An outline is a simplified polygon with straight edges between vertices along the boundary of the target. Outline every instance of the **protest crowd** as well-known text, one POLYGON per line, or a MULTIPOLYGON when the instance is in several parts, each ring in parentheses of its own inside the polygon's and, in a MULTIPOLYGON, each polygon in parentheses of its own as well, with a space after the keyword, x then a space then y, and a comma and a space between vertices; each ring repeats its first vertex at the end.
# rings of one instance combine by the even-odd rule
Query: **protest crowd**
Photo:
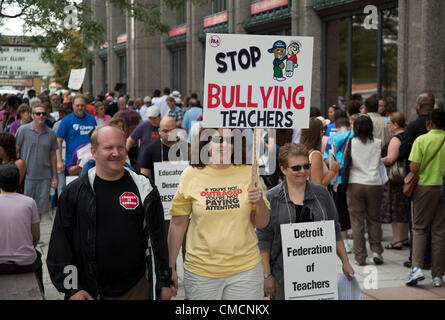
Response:
POLYGON ((411 104, 417 111, 418 118, 408 124, 392 97, 352 95, 346 104, 330 107, 324 118, 319 108, 311 107, 309 126, 304 129, 264 129, 260 144, 267 149, 260 166, 271 166, 273 171, 260 176, 259 184, 251 185, 251 164, 245 155, 252 145, 253 129, 238 141, 232 129, 215 128, 210 135, 202 136, 203 109, 199 97, 193 93, 186 96, 176 90, 165 88, 140 97, 114 92, 93 96, 89 93, 50 94, 49 90, 38 94, 32 89, 20 95, 4 95, 0 97, 0 274, 35 272, 43 292, 41 255, 35 247, 48 246, 47 265, 52 283, 68 299, 86 300, 169 299, 177 294, 178 282, 176 263, 180 249, 184 260, 184 285, 186 298, 191 300, 248 299, 284 299, 283 258, 280 224, 333 220, 335 227, 335 252, 342 263, 344 275, 351 281, 356 266, 385 264, 385 250, 406 250, 407 277, 405 285, 414 286, 424 279, 426 270, 431 270, 433 287, 444 286, 445 257, 445 110, 442 102, 431 94, 422 92, 411 104), (190 161, 176 183, 176 191, 169 210, 170 220, 164 218, 164 200, 155 173, 156 163, 174 160, 190 161), (41 242, 39 226, 42 216, 51 212, 56 207, 50 243, 41 242), (75 266, 79 272, 77 289, 65 287, 66 266, 75 266), (385 247, 382 243, 382 224, 392 224, 392 242, 385 247), (233 154, 238 147, 243 153, 238 163, 233 154), (207 152, 209 158, 206 163, 199 155, 207 152), (198 162, 191 161, 198 154, 198 162))

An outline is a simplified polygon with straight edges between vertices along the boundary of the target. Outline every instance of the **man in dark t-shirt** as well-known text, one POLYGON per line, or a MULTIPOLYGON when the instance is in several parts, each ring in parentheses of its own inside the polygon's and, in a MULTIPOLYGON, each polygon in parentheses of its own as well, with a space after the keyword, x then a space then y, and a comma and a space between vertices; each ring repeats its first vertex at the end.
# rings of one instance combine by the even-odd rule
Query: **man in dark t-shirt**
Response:
POLYGON ((139 140, 141 141, 140 146, 138 153, 137 161, 138 165, 142 167, 142 159, 146 149, 152 142, 156 141, 159 137, 159 128, 161 119, 159 107, 153 106, 147 109, 147 116, 149 121, 146 121, 139 124, 133 132, 127 139, 126 145, 127 151, 137 144, 139 140))
POLYGON ((176 292, 171 281, 166 232, 162 227, 164 223, 164 214, 159 193, 150 179, 123 168, 127 153, 125 146, 125 133, 117 127, 105 126, 95 131, 91 138, 91 150, 97 166, 89 170, 87 174, 72 182, 62 193, 59 207, 52 231, 47 262, 51 279, 58 290, 67 294, 66 298, 74 300, 91 300, 95 299, 116 300, 145 300, 151 298, 152 277, 151 272, 151 256, 146 256, 148 242, 150 238, 156 270, 157 297, 164 300, 170 299, 176 292), (75 288, 66 288, 63 272, 66 265, 75 266, 78 271, 78 283, 75 288))
POLYGON ((120 297, 134 286, 143 277, 145 270, 144 254, 145 250, 145 237, 143 231, 144 212, 141 203, 139 192, 128 171, 125 171, 123 177, 115 181, 109 181, 96 176, 94 183, 94 188, 96 195, 96 256, 98 281, 101 285, 105 296, 110 297, 120 297))
POLYGON ((141 163, 141 173, 152 178, 156 183, 153 172, 155 162, 186 160, 186 152, 188 152, 187 146, 185 141, 175 139, 176 136, 172 137, 172 133, 176 128, 175 120, 172 117, 168 116, 161 120, 159 127, 159 133, 160 137, 149 145, 144 152, 141 163), (173 160, 168 157, 170 150, 175 144, 179 144, 173 160))

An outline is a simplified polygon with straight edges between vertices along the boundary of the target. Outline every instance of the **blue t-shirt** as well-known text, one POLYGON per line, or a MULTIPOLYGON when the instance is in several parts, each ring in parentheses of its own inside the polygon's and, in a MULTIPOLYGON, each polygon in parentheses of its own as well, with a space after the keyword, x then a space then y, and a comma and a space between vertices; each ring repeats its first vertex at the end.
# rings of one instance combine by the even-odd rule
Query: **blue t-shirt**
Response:
POLYGON ((343 155, 346 147, 347 141, 347 139, 355 137, 351 131, 347 130, 344 130, 342 131, 337 132, 329 137, 325 150, 324 154, 323 159, 328 159, 329 157, 329 151, 332 147, 334 143, 335 144, 336 150, 336 156, 338 163, 339 161, 340 168, 338 179, 338 183, 341 184, 341 173, 344 165, 343 160, 343 155))
POLYGON ((97 126, 96 119, 87 112, 83 118, 77 117, 73 112, 63 118, 56 134, 58 138, 63 138, 66 143, 66 147, 65 166, 67 166, 75 150, 78 146, 82 144, 86 144, 90 142, 89 132, 97 126))
POLYGON ((192 107, 191 109, 187 111, 184 115, 183 121, 181 127, 182 128, 187 130, 187 134, 189 138, 190 135, 190 132, 192 124, 192 122, 197 120, 202 114, 203 113, 203 109, 198 107, 192 107))
POLYGON ((336 133, 336 128, 335 123, 332 123, 328 125, 327 128, 325 135, 326 136, 330 137, 332 135, 336 133))

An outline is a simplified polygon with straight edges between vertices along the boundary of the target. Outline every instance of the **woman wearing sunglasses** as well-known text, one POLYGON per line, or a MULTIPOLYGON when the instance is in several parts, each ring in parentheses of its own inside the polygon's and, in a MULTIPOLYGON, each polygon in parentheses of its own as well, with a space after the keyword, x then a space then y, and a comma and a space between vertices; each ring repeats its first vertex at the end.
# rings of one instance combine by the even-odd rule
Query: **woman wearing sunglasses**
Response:
POLYGON ((246 166, 245 140, 240 130, 222 129, 201 129, 199 150, 192 148, 191 165, 183 173, 169 213, 172 217, 168 237, 168 242, 173 281, 177 290, 177 278, 175 263, 188 225, 186 241, 186 255, 184 263, 184 277, 185 297, 190 300, 263 300, 263 272, 254 227, 265 227, 269 221, 270 208, 260 186, 251 186, 251 166, 246 166), (198 154, 200 161, 193 161, 198 154))
POLYGON ((308 181, 311 166, 307 148, 300 144, 287 144, 279 150, 278 159, 280 168, 285 177, 284 181, 270 190, 266 194, 271 207, 271 215, 269 223, 265 228, 256 230, 260 248, 264 274, 264 294, 276 300, 284 300, 284 281, 282 247, 280 225, 284 224, 328 220, 335 220, 336 248, 337 253, 343 264, 343 272, 350 281, 354 271, 349 262, 341 233, 336 207, 329 193, 325 187, 308 181))

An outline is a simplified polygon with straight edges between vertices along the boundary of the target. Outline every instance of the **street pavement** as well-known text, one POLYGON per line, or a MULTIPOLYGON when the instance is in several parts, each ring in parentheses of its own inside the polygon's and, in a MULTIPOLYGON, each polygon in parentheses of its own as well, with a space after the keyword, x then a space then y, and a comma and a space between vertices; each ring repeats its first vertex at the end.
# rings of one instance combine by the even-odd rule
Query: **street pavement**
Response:
MULTIPOLYGON (((362 266, 356 265, 352 254, 348 255, 355 272, 364 300, 436 300, 440 299, 445 300, 445 287, 439 288, 432 288, 431 283, 431 273, 427 270, 424 271, 426 279, 420 283, 417 287, 408 287, 404 285, 404 280, 408 277, 409 269, 403 266, 403 262, 407 260, 409 255, 409 249, 405 247, 403 250, 385 250, 383 254, 385 264, 377 266, 372 265, 362 266)), ((45 289, 45 300, 63 300, 63 295, 57 292, 50 280, 46 264, 46 259, 52 226, 52 219, 51 214, 44 215, 40 226, 41 238, 47 245, 38 249, 42 252, 43 268, 43 278, 45 289)), ((179 281, 179 287, 178 294, 175 300, 183 300, 185 297, 183 285, 183 267, 181 251, 177 262, 177 266, 179 281)), ((391 224, 382 224, 383 232, 383 245, 388 244, 392 239, 391 224)), ((338 273, 342 273, 341 261, 338 258, 336 268, 338 273)), ((352 249, 353 241, 349 240, 352 249)), ((369 247, 368 254, 370 254, 369 247)))

